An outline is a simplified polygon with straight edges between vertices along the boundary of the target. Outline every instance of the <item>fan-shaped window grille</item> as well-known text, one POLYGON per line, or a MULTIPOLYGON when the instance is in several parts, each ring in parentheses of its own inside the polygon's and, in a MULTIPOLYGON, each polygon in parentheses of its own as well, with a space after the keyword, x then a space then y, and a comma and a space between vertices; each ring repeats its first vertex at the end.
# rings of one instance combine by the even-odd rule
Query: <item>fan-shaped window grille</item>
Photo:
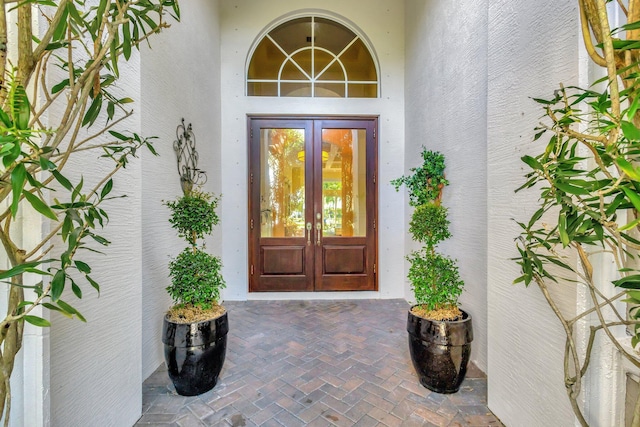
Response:
POLYGON ((378 74, 374 60, 367 46, 359 36, 340 23, 322 17, 310 16, 288 21, 278 26, 265 35, 255 48, 247 72, 247 95, 252 96, 302 97, 351 97, 376 98, 378 94, 378 74))

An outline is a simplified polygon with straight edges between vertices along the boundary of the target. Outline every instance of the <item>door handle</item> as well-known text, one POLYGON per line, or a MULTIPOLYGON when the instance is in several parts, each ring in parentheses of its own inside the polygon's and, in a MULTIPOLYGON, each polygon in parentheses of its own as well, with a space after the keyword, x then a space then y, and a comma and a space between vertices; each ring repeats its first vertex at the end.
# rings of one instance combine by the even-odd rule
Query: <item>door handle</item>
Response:
POLYGON ((311 245, 311 241, 312 237, 311 238, 312 232, 312 224, 311 222, 307 222, 306 224, 307 236, 307 245, 311 245))
POLYGON ((317 238, 316 244, 319 246, 321 245, 321 238, 322 226, 321 222, 316 222, 317 238))

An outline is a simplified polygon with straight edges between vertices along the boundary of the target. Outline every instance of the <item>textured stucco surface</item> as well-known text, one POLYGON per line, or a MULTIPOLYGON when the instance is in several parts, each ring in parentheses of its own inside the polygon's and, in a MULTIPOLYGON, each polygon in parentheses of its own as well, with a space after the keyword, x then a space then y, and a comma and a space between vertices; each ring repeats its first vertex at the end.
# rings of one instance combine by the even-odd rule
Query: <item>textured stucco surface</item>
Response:
MULTIPOLYGON (((52 330, 52 425, 85 425, 88 419, 94 425, 132 425, 141 414, 141 381, 162 363, 161 327, 163 314, 171 303, 164 288, 168 285, 167 262, 183 248, 168 222, 168 213, 161 201, 176 198, 181 192, 173 148, 176 128, 182 118, 195 127, 202 168, 209 172, 208 190, 216 191, 220 176, 213 161, 219 148, 219 82, 217 2, 199 1, 182 5, 182 21, 153 39, 151 51, 144 46, 142 55, 135 55, 133 61, 121 68, 122 79, 121 90, 136 101, 134 116, 124 124, 123 129, 146 136, 158 136, 155 146, 161 157, 145 153, 116 178, 113 194, 127 194, 127 198, 114 200, 109 211, 111 220, 105 235, 113 242, 106 257, 96 256, 94 271, 103 286, 100 298, 90 294, 77 306, 90 320, 87 325, 56 318, 52 330)), ((219 247, 212 239, 207 246, 214 251, 219 247)), ((80 162, 75 167, 77 171, 83 171, 84 164, 80 162)))
MULTIPOLYGON (((519 159, 522 155, 535 152, 538 148, 532 143, 533 131, 542 113, 530 98, 550 96, 560 83, 569 85, 578 83, 579 30, 577 2, 546 0, 536 2, 504 0, 489 2, 488 101, 488 251, 488 320, 489 342, 488 352, 489 406, 506 425, 531 426, 572 425, 574 420, 563 385, 562 354, 564 343, 562 330, 539 290, 533 285, 528 289, 521 285, 512 285, 513 280, 519 276, 518 266, 509 259, 517 255, 514 239, 520 232, 513 218, 524 221, 536 210, 536 192, 513 193, 524 181, 524 169, 519 159)), ((575 307, 575 295, 569 291, 560 296, 560 303, 566 308, 575 307)))
MULTIPOLYGON (((228 287, 224 294, 225 298, 239 300, 264 297, 256 294, 248 294, 247 221, 247 114, 370 115, 379 115, 379 237, 379 292, 369 294, 369 298, 391 298, 404 297, 403 244, 404 227, 403 218, 404 205, 402 195, 394 191, 388 181, 403 174, 404 138, 404 3, 389 0, 351 1, 330 0, 321 2, 306 0, 293 2, 281 0, 267 2, 251 0, 229 0, 221 2, 222 114, 222 189, 224 200, 222 208, 223 258, 228 287), (352 24, 368 38, 377 56, 380 68, 382 97, 375 99, 245 97, 244 72, 248 54, 255 40, 269 25, 283 16, 301 10, 317 11, 321 10, 352 24)), ((308 293, 290 293, 286 294, 268 294, 267 298, 351 298, 360 296, 350 293, 325 293, 321 296, 308 293)))
MULTIPOLYGON (((453 7, 449 3, 437 1, 407 2, 406 17, 406 112, 405 117, 406 135, 405 170, 419 165, 422 146, 445 154, 447 180, 451 183, 444 191, 443 204, 448 208, 452 238, 438 246, 442 252, 458 260, 461 276, 465 282, 464 292, 460 300, 463 308, 473 316, 474 336, 472 347, 472 359, 483 371, 487 370, 487 293, 486 270, 487 252, 486 215, 486 169, 487 31, 487 2, 467 0, 453 7)), ((416 248, 407 235, 406 252, 416 248)), ((412 293, 407 289, 407 298, 411 301, 412 293)), ((409 221, 410 210, 404 220, 409 221)))
MULTIPOLYGON (((140 373, 141 357, 141 266, 140 259, 142 234, 141 219, 141 162, 133 161, 114 178, 113 195, 127 195, 107 202, 104 207, 109 213, 110 222, 101 234, 113 243, 104 250, 106 255, 83 253, 83 257, 92 267, 92 276, 101 286, 100 296, 83 282, 84 298, 77 301, 68 288, 63 298, 71 303, 87 318, 87 324, 52 313, 51 343, 51 424, 57 426, 85 425, 89 419, 92 425, 130 425, 139 417, 141 409, 140 373)), ((85 178, 85 189, 96 182, 109 168, 107 162, 98 162, 96 152, 75 158, 65 171, 85 178)), ((140 101, 139 56, 135 51, 129 62, 120 67, 121 81, 115 93, 140 101)), ((140 132, 140 115, 134 115, 126 120, 118 129, 140 132)), ((138 102, 134 108, 140 109, 138 102)))
MULTIPOLYGON (((191 123, 196 137, 196 148, 199 155, 198 167, 207 172, 208 179, 204 189, 220 194, 220 80, 218 2, 207 0, 192 1, 181 3, 181 21, 159 35, 150 49, 145 48, 142 53, 141 89, 142 93, 142 134, 159 136, 155 145, 160 157, 147 153, 143 155, 142 188, 142 214, 143 220, 142 255, 142 375, 145 379, 164 361, 161 341, 162 317, 172 303, 165 289, 169 285, 168 262, 184 248, 185 242, 179 238, 168 222, 170 213, 161 201, 173 200, 182 194, 173 143, 176 139, 176 128, 184 117, 186 125, 191 123)), ((219 229, 215 229, 215 236, 207 241, 207 250, 218 254, 220 245, 219 229)))

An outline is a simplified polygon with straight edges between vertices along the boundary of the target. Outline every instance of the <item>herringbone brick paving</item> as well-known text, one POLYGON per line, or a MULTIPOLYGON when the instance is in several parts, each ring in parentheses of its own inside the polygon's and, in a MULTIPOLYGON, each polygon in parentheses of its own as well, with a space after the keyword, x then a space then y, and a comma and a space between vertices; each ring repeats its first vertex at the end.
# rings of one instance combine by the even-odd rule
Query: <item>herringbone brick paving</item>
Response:
POLYGON ((433 393, 421 386, 413 369, 408 351, 406 327, 407 302, 403 300, 352 300, 348 301, 263 301, 227 302, 230 328, 226 360, 217 385, 212 391, 191 398, 176 395, 163 365, 143 385, 143 415, 135 426, 294 426, 501 426, 501 422, 486 408, 486 377, 472 365, 459 393, 449 395, 433 393))

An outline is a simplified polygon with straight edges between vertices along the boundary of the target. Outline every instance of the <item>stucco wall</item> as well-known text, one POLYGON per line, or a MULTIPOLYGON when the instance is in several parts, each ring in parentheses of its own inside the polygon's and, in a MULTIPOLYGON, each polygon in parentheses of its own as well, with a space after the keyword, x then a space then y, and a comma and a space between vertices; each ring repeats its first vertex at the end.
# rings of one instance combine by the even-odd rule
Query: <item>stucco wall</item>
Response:
POLYGON ((326 0, 322 2, 303 0, 294 2, 286 1, 227 0, 221 3, 222 49, 222 141, 222 216, 224 273, 229 285, 224 294, 225 299, 241 300, 248 298, 392 298, 404 297, 404 279, 402 250, 404 230, 403 215, 403 197, 388 184, 390 180, 401 175, 403 171, 404 139, 404 56, 403 3, 391 0, 357 1, 326 0), (380 115, 379 144, 379 292, 345 293, 318 293, 248 294, 247 205, 247 114, 380 115), (316 10, 321 9, 351 22, 369 39, 379 59, 382 97, 378 99, 300 98, 245 97, 245 71, 247 56, 255 40, 266 27, 282 16, 299 10, 316 10))
MULTIPOLYGON (((83 253, 83 257, 92 267, 92 277, 102 286, 99 297, 91 287, 82 282, 85 296, 78 301, 67 288, 62 299, 68 301, 86 317, 87 323, 69 319, 55 313, 51 314, 51 424, 57 426, 84 426, 90 419, 92 425, 131 425, 139 418, 141 411, 141 304, 141 266, 140 259, 142 235, 141 230, 141 161, 133 161, 114 178, 113 195, 127 195, 107 202, 103 207, 109 214, 110 222, 103 232, 97 232, 113 243, 103 251, 107 254, 83 253)), ((109 167, 106 162, 97 162, 98 154, 89 151, 87 155, 75 157, 64 171, 76 176, 85 175, 85 189, 96 183, 109 167)), ((120 66, 121 82, 115 93, 140 101, 139 55, 134 51, 129 62, 120 66)), ((140 132, 140 115, 133 115, 117 129, 140 132)), ((140 109, 139 103, 133 108, 140 109)))
MULTIPOLYGON (((155 145, 160 157, 145 153, 143 157, 142 186, 142 215, 144 219, 142 239, 142 377, 146 379, 164 360, 161 340, 162 317, 172 303, 165 289, 170 283, 168 276, 168 261, 184 248, 185 244, 177 235, 168 222, 170 213, 161 201, 173 200, 182 194, 173 143, 176 139, 176 128, 184 117, 186 125, 191 123, 196 137, 196 147, 200 160, 198 166, 207 172, 208 180, 204 187, 206 191, 220 192, 220 84, 218 2, 209 0, 181 2, 181 22, 174 24, 155 39, 151 49, 143 48, 141 78, 142 104, 142 134, 159 136, 155 145)), ((207 249, 218 254, 220 246, 219 230, 215 230, 215 236, 207 242, 207 249)))
MULTIPOLYGON (((406 2, 406 102, 405 117, 406 135, 405 170, 418 165, 422 146, 445 154, 447 180, 451 183, 444 191, 443 203, 449 210, 452 238, 438 246, 442 252, 458 260, 461 276, 466 283, 460 305, 473 316, 474 338, 472 346, 472 359, 483 371, 487 370, 487 289, 486 272, 487 252, 486 169, 487 33, 487 1, 467 0, 453 6, 448 2, 432 1, 406 2)), ((415 249, 415 244, 406 236, 406 252, 415 249)), ((407 298, 411 301, 412 294, 407 285, 407 298)), ((409 221, 410 210, 404 220, 409 221)))
MULTIPOLYGON (((519 228, 512 218, 524 221, 536 210, 536 195, 532 192, 513 193, 523 182, 524 169, 519 159, 522 155, 537 152, 539 148, 532 143, 533 130, 543 113, 529 97, 549 97, 562 81, 566 86, 578 83, 579 59, 579 30, 577 2, 570 0, 544 0, 533 2, 522 0, 489 1, 488 104, 488 279, 488 324, 489 328, 488 365, 489 406, 506 425, 521 426, 570 426, 574 419, 564 390, 562 369, 563 333, 558 323, 536 286, 511 285, 519 274, 518 266, 510 258, 517 255, 514 239, 519 233, 519 228)), ((567 291, 561 298, 561 304, 567 307, 575 306, 575 294, 567 291)))
MULTIPOLYGON (((182 249, 182 244, 168 224, 168 211, 161 203, 181 194, 173 146, 177 126, 182 118, 193 124, 204 169, 210 168, 207 189, 218 192, 219 174, 213 162, 219 149, 219 40, 217 22, 217 2, 203 0, 182 5, 182 20, 152 39, 152 50, 144 47, 141 56, 136 51, 128 64, 120 67, 122 91, 135 100, 135 114, 121 128, 147 136, 157 135, 155 146, 161 157, 145 152, 115 179, 113 194, 126 194, 128 198, 112 200, 109 211, 110 222, 104 236, 113 242, 105 256, 93 256, 94 276, 101 283, 102 291, 99 298, 89 292, 77 307, 89 319, 87 324, 54 316, 51 332, 51 425, 85 425, 89 419, 92 425, 133 425, 140 416, 142 404, 141 382, 162 363, 161 327, 163 314, 171 303, 164 288, 168 285, 167 262, 182 249)), ((86 163, 78 162, 74 167, 78 172, 86 168, 86 163)), ((212 239, 208 246, 214 251, 220 247, 212 239)))

